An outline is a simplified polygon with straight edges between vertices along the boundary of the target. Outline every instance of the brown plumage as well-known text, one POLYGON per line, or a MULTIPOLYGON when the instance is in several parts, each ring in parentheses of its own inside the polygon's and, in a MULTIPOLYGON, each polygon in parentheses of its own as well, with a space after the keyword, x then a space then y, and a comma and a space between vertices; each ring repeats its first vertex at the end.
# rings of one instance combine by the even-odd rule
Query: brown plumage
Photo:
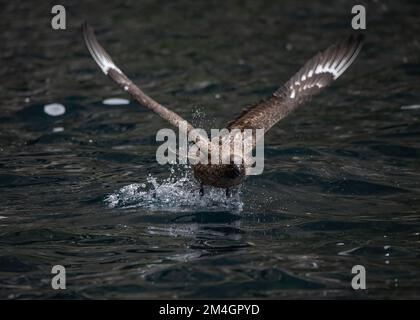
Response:
POLYGON ((345 40, 329 47, 326 51, 319 53, 305 64, 293 77, 277 90, 273 94, 270 98, 257 104, 243 111, 239 117, 228 124, 229 129, 237 128, 242 129, 248 128, 253 129, 261 128, 266 132, 275 124, 301 105, 309 101, 312 97, 320 92, 337 78, 347 69, 357 56, 361 48, 362 39, 362 35, 350 36, 345 40))
MULTIPOLYGON (((361 49, 362 35, 351 36, 321 52, 311 59, 288 81, 276 91, 267 99, 243 111, 240 116, 228 124, 228 129, 263 129, 265 133, 275 124, 301 105, 320 92, 343 73, 353 62, 361 49)), ((104 49, 98 42, 91 27, 85 22, 82 27, 85 43, 94 60, 105 73, 131 95, 134 99, 160 116, 174 126, 178 127, 179 123, 185 120, 175 113, 160 104, 148 96, 139 88, 118 68, 104 49)), ((227 195, 229 192, 229 188, 241 184, 246 176, 248 163, 245 156, 242 164, 234 164, 232 159, 230 164, 197 164, 193 166, 194 174, 201 184, 227 189, 227 195)), ((212 149, 220 148, 219 142, 210 141, 204 136, 199 136, 196 143, 201 148, 204 144, 208 147, 210 154, 212 149)), ((195 128, 187 121, 186 134, 195 128)), ((255 140, 251 147, 255 147, 255 140)))

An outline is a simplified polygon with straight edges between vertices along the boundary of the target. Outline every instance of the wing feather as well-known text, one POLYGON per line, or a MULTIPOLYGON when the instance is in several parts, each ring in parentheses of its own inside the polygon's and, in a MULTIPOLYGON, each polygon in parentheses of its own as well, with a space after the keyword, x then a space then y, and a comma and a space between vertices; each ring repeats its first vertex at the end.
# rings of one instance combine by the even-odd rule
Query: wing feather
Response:
POLYGON ((285 117, 291 112, 317 94, 343 74, 346 70, 354 61, 361 49, 363 37, 362 35, 352 35, 344 40, 333 45, 324 51, 319 53, 311 59, 292 77, 269 98, 243 111, 242 114, 228 125, 229 129, 263 129, 267 132, 272 126, 285 117))
POLYGON ((126 76, 115 64, 110 56, 99 43, 92 28, 85 21, 82 26, 82 30, 85 43, 92 57, 104 73, 107 75, 118 84, 133 97, 136 101, 154 112, 174 126, 178 127, 181 121, 185 121, 187 124, 187 132, 193 130, 193 126, 177 114, 163 106, 147 95, 126 76))

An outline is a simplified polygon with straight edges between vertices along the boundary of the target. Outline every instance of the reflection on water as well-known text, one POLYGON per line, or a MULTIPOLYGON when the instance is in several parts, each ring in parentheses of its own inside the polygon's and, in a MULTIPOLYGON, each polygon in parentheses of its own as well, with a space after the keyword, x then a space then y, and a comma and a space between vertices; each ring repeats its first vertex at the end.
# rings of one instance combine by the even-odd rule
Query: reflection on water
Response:
POLYGON ((420 213, 419 79, 420 71, 417 3, 369 2, 367 42, 355 64, 335 85, 266 134, 265 173, 248 179, 237 194, 227 200, 223 191, 210 189, 201 198, 190 168, 159 166, 155 159, 157 130, 167 125, 159 118, 135 104, 96 68, 82 42, 79 25, 86 18, 96 27, 98 36, 124 71, 150 95, 203 128, 221 128, 244 107, 268 95, 317 52, 348 33, 351 1, 336 1, 326 6, 316 2, 298 4, 294 1, 271 2, 243 1, 217 5, 207 1, 182 1, 160 4, 154 1, 107 3, 66 4, 72 15, 66 31, 52 31, 49 25, 49 8, 16 1, 6 4, 3 11, 1 84, 0 153, 0 298, 409 298, 419 298, 420 276, 420 213), (59 292, 50 289, 51 269, 56 263, 67 267, 67 291, 59 292), (351 290, 351 268, 358 263, 367 268, 367 292, 351 290))

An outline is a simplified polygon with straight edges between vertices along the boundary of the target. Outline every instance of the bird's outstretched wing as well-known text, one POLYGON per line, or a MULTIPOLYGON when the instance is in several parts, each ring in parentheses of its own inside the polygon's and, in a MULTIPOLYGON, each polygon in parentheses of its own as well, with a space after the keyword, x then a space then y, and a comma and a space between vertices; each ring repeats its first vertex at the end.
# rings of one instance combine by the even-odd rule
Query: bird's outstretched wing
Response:
POLYGON ((318 93, 341 75, 353 62, 357 56, 361 48, 363 35, 352 36, 331 46, 324 51, 319 53, 311 59, 287 82, 281 87, 268 99, 243 111, 240 116, 228 124, 228 129, 264 129, 265 132, 291 112, 318 93))
POLYGON ((83 22, 82 28, 84 40, 89 51, 95 61, 104 73, 107 75, 118 84, 134 98, 137 102, 153 111, 172 125, 178 127, 181 121, 185 121, 187 125, 186 129, 188 133, 193 129, 193 126, 177 114, 163 106, 147 95, 137 86, 115 65, 110 56, 98 42, 93 30, 88 24, 87 22, 83 22))

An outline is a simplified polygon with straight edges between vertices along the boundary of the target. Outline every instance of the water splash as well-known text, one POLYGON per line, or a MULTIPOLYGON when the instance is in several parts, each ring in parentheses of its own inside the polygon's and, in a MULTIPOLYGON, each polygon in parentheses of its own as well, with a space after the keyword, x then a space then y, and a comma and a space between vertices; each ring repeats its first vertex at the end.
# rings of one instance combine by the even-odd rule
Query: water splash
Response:
POLYGON ((240 189, 229 198, 226 197, 225 190, 219 188, 205 187, 203 196, 200 196, 198 183, 193 176, 191 170, 188 166, 180 168, 171 167, 170 174, 168 178, 160 180, 152 175, 147 176, 146 183, 136 183, 125 186, 116 192, 107 196, 105 200, 109 207, 116 208, 132 208, 139 207, 153 210, 182 212, 213 211, 226 211, 241 212, 243 208, 243 203, 240 198, 240 189))

